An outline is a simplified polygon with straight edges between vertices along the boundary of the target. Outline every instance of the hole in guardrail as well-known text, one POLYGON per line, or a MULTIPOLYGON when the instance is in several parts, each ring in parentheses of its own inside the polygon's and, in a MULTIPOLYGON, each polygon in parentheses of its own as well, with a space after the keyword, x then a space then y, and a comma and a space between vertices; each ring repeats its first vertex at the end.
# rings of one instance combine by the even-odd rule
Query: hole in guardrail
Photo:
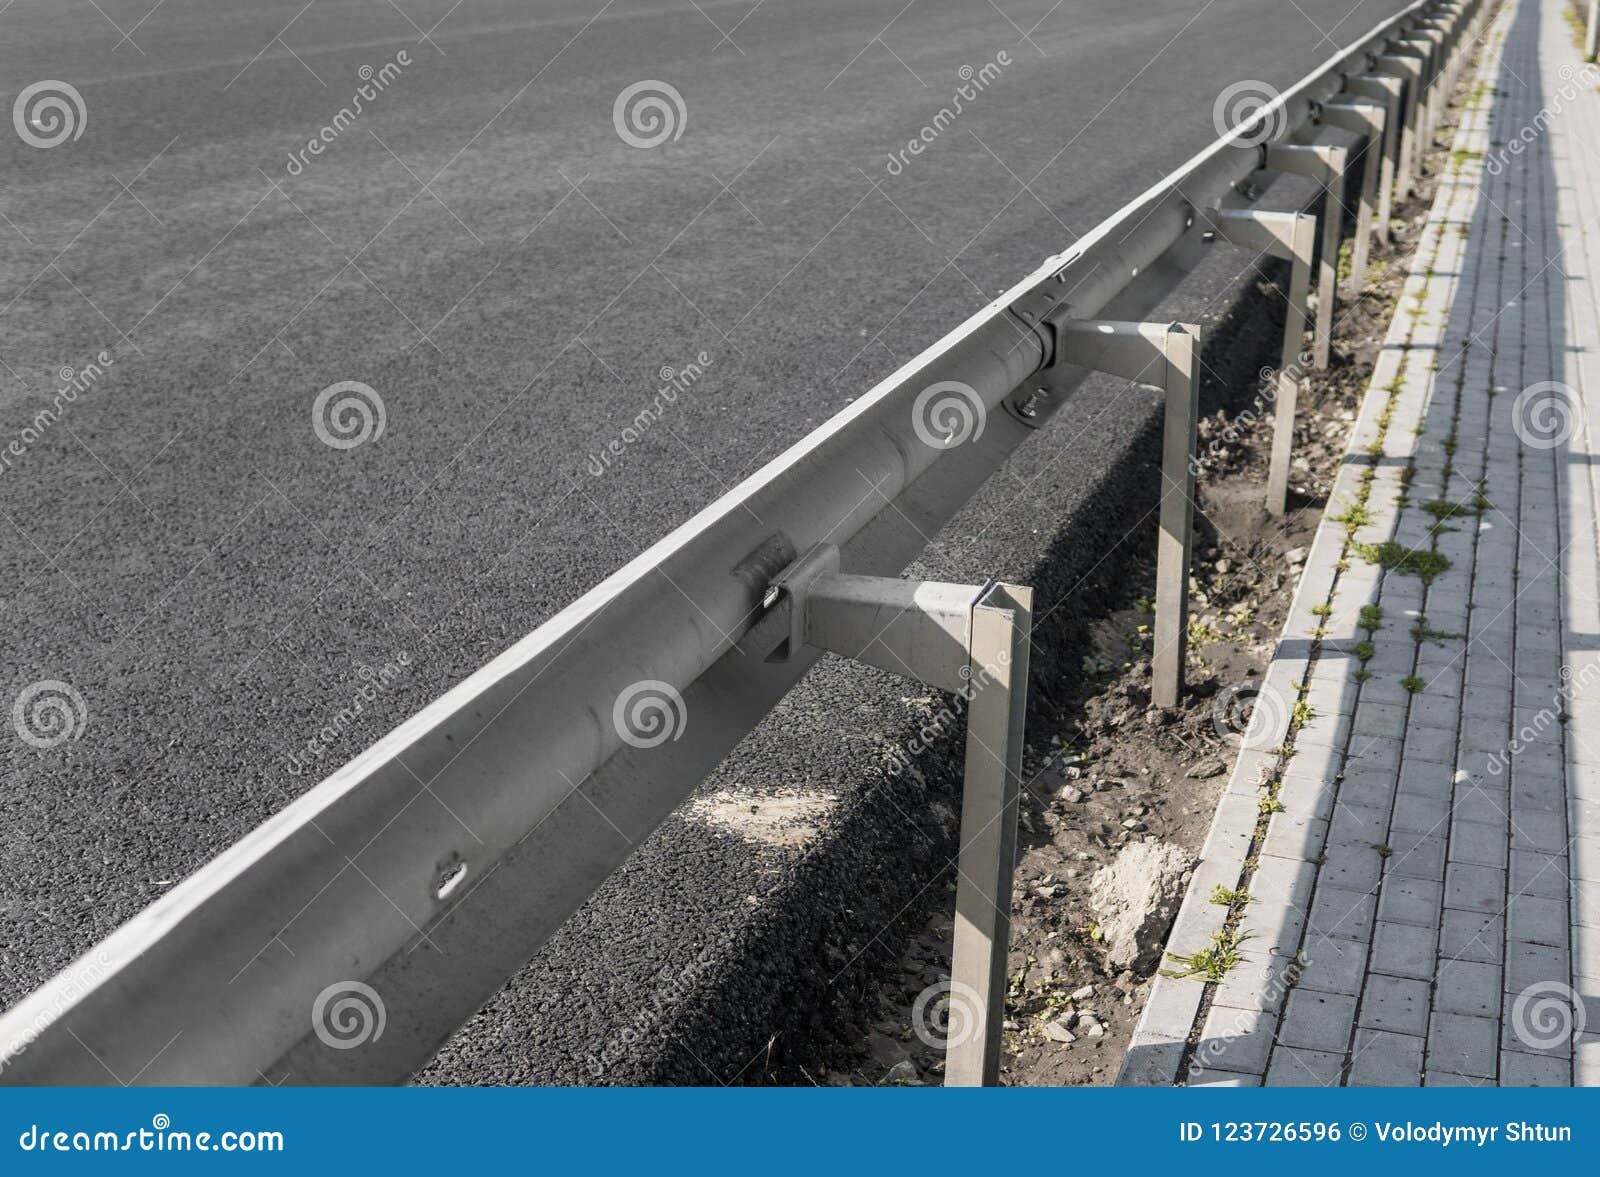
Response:
POLYGON ((468 867, 465 861, 457 859, 443 865, 437 873, 434 888, 435 898, 441 901, 447 900, 459 887, 467 875, 468 867))

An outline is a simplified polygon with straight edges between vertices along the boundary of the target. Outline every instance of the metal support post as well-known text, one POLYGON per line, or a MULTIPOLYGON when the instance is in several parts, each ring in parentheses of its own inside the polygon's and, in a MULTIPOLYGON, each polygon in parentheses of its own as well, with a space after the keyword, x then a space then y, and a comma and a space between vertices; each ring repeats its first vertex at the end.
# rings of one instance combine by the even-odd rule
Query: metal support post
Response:
POLYGON ((1380 154, 1381 168, 1377 183, 1374 225, 1379 241, 1387 244, 1392 240, 1391 217, 1399 150, 1404 93, 1404 82, 1401 78, 1368 74, 1347 81, 1347 89, 1356 96, 1381 102, 1385 109, 1383 141, 1380 154))
POLYGON ((966 708, 967 724, 954 940, 948 1001, 945 1081, 947 1086, 994 1085, 998 1080, 1004 1012, 1018 805, 1020 794, 1032 611, 1032 589, 994 582, 980 586, 841 574, 837 547, 821 545, 794 562, 772 583, 762 631, 787 625, 788 639, 773 657, 789 660, 805 647, 831 651, 958 694, 966 708))
POLYGON ((1584 56, 1586 61, 1594 61, 1600 48, 1600 0, 1589 0, 1587 15, 1584 56))
POLYGON ((1365 289, 1375 210, 1375 203, 1383 161, 1384 134, 1387 107, 1378 104, 1361 102, 1357 103, 1328 103, 1321 108, 1324 122, 1364 136, 1358 153, 1363 165, 1356 230, 1352 241, 1351 290, 1358 293, 1365 289))
POLYGON ((1212 212, 1209 221, 1218 235, 1233 244, 1290 260, 1291 268, 1281 359, 1276 377, 1274 395, 1274 431, 1267 486, 1266 509, 1275 516, 1285 512, 1300 372, 1299 353, 1305 327, 1311 260, 1315 246, 1316 218, 1306 213, 1243 209, 1212 212))
POLYGON ((1401 202, 1415 189, 1414 179, 1419 167, 1417 160, 1419 150, 1416 131, 1416 113, 1423 76, 1423 63, 1415 57, 1397 54, 1383 54, 1376 59, 1375 72, 1381 75, 1401 78, 1404 83, 1404 96, 1400 127, 1400 145, 1395 176, 1394 199, 1401 202))
POLYGON ((1070 320, 1058 326, 1057 345, 1061 361, 1160 387, 1165 397, 1154 644, 1152 655, 1152 702, 1159 707, 1176 707, 1182 693, 1186 650, 1188 587, 1192 545, 1199 387, 1200 330, 1196 325, 1070 320))
POLYGON ((1337 287, 1337 267, 1344 209, 1343 194, 1350 151, 1346 146, 1323 142, 1304 145, 1276 145, 1268 149, 1266 163, 1268 169, 1304 175, 1320 183, 1324 189, 1318 288, 1318 301, 1313 348, 1313 366, 1318 370, 1325 370, 1330 359, 1332 318, 1337 287))

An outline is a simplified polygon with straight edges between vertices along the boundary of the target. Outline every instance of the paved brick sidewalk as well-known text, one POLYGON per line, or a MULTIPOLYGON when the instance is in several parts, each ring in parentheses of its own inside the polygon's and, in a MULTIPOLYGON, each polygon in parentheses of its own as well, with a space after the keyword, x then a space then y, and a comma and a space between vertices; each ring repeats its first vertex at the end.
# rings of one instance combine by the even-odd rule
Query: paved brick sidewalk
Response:
POLYGON ((1559 0, 1509 0, 1489 29, 1478 79, 1406 287, 1231 779, 1168 946, 1174 956, 1211 953, 1221 978, 1159 977, 1123 1066, 1123 1084, 1563 1085, 1600 1083, 1600 614, 1596 522, 1600 467, 1600 311, 1594 279, 1600 252, 1600 71, 1582 69, 1559 0))

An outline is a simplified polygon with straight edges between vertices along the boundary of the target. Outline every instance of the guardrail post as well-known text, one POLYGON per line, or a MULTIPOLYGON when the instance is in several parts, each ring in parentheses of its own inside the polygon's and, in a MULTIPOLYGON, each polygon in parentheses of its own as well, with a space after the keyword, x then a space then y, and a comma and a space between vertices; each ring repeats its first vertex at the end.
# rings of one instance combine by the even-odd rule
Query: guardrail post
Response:
POLYGON ((1405 82, 1396 76, 1364 75, 1347 81, 1347 89, 1355 96, 1378 100, 1384 107, 1384 131, 1379 153, 1380 171, 1377 182, 1374 228, 1380 242, 1387 244, 1393 239, 1390 223, 1398 157, 1405 82))
POLYGON ((1318 370, 1325 370, 1330 359, 1332 318, 1337 287, 1337 267, 1344 209, 1343 196, 1349 153, 1345 146, 1328 143, 1315 143, 1307 145, 1275 145, 1268 149, 1266 163, 1267 169, 1300 174, 1319 182, 1324 187, 1318 290, 1318 301, 1313 349, 1313 366, 1318 370))
POLYGON ((1188 585, 1191 562, 1199 389, 1200 329, 1195 325, 1077 320, 1070 320, 1058 326, 1058 349, 1060 361, 1161 387, 1165 400, 1155 619, 1152 658, 1152 702, 1158 707, 1176 707, 1182 694, 1186 651, 1188 585))
POLYGON ((1415 188, 1415 174, 1419 173, 1416 117, 1418 98, 1423 76, 1423 63, 1414 56, 1392 53, 1377 56, 1375 68, 1379 74, 1401 78, 1404 83, 1404 96, 1400 127, 1400 146, 1395 176, 1394 199, 1402 202, 1415 188))
POLYGON ((1374 205, 1383 163, 1384 133, 1388 109, 1383 105, 1368 103, 1328 103, 1321 108, 1324 122, 1364 136, 1358 154, 1363 163, 1357 222, 1352 244, 1351 289, 1358 293, 1365 288, 1375 212, 1374 205))
POLYGON ((1212 211, 1208 220, 1218 235, 1233 244, 1290 260, 1291 270, 1280 364, 1275 379, 1274 402, 1274 430, 1267 485, 1266 510, 1279 517, 1285 512, 1300 371, 1299 356, 1304 333, 1312 254, 1315 248, 1316 218, 1307 213, 1246 209, 1212 211))
POLYGON ((973 678, 983 677, 969 707, 951 979, 951 1002, 972 1001, 977 1033, 949 1037, 946 1048, 945 1086, 994 1086, 998 1081, 1007 975, 1010 923, 1032 606, 1031 589, 998 584, 972 612, 971 659, 973 678))
POLYGON ((1586 60, 1594 61, 1600 48, 1600 0, 1589 0, 1586 25, 1585 46, 1584 55, 1586 60))
POLYGON ((966 705, 967 722, 954 940, 948 1001, 945 1083, 948 1087, 996 1084, 1002 1043, 1018 802, 1020 795, 1032 612, 1032 589, 996 582, 978 586, 839 573, 839 549, 821 544, 790 564, 772 583, 755 650, 787 626, 787 639, 773 657, 787 661, 805 647, 827 650, 956 693, 966 705))

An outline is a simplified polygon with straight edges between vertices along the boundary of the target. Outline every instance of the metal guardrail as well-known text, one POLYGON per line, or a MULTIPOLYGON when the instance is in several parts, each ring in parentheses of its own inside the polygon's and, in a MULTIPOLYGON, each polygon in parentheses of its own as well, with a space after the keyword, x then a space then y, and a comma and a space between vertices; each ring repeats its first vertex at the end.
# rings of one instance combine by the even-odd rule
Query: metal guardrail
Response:
MULTIPOLYGON (((1389 200, 1408 190, 1486 7, 1484 0, 1416 0, 1055 257, 815 431, 195 873, 0 1018, 0 1081, 11 1083, 375 1083, 404 1081, 505 982, 805 673, 826 645, 883 665, 884 634, 860 628, 861 577, 892 577, 1093 369, 1164 387, 1166 404, 1153 696, 1176 705, 1181 689, 1194 466, 1198 331, 1140 321, 1219 243, 1234 242, 1294 259, 1270 492, 1281 507, 1316 224, 1305 212, 1259 209, 1254 181, 1264 171, 1303 171, 1325 185, 1316 354, 1325 361, 1348 169, 1363 164, 1358 230, 1386 234, 1389 200), (795 617, 799 573, 844 614, 795 617), (816 567, 831 548, 850 577, 816 567)), ((981 771, 988 800, 963 820, 963 867, 982 851, 990 907, 964 957, 959 926, 955 979, 1003 970, 983 991, 984 1017, 1002 992, 1020 738, 1020 687, 991 655, 1026 631, 1027 591, 993 586, 961 599, 969 619, 933 682, 961 661, 1007 681, 999 711, 989 695, 969 707, 969 802, 977 745, 1005 769, 981 771), (1010 618, 998 630, 979 609, 1010 618), (997 749, 982 736, 1006 731, 997 749)), ((952 1070, 951 1082, 992 1082, 998 1017, 990 1017, 977 1052, 952 1070)), ((940 624, 913 584, 893 615, 940 624)), ((902 646, 901 673, 923 674, 902 646)))

